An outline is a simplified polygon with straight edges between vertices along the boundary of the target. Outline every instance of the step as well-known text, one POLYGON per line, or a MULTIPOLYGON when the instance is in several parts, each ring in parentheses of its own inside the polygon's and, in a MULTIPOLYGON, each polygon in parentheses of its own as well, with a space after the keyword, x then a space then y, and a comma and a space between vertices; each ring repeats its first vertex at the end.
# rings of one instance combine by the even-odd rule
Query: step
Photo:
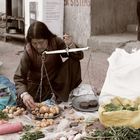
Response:
POLYGON ((138 25, 136 24, 131 24, 127 25, 127 32, 133 33, 137 33, 137 31, 138 25))
POLYGON ((104 35, 92 36, 88 39, 87 44, 93 51, 99 51, 104 52, 110 54, 116 49, 114 48, 122 48, 129 42, 136 42, 137 40, 137 34, 127 33, 124 33, 120 34, 116 34, 104 35))

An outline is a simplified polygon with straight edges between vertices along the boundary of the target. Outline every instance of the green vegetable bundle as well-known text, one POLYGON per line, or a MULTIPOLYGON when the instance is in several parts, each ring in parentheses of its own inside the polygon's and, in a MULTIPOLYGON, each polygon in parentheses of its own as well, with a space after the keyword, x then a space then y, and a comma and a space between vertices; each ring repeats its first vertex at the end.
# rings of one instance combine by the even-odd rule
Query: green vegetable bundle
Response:
POLYGON ((116 127, 127 126, 132 127, 136 129, 139 129, 140 127, 140 98, 139 98, 135 100, 130 100, 126 98, 116 97, 112 99, 111 98, 110 102, 103 105, 100 105, 98 110, 99 114, 99 119, 101 123, 102 124, 106 127, 111 127, 115 126, 116 127))
POLYGON ((83 140, 140 140, 140 129, 136 129, 129 127, 110 127, 104 130, 99 130, 91 131, 87 136, 82 139, 83 140))
POLYGON ((128 104, 126 105, 118 105, 111 103, 104 106, 104 107, 106 111, 107 112, 112 111, 125 110, 135 111, 139 109, 137 108, 139 107, 135 106, 134 107, 128 104))
POLYGON ((35 140, 45 137, 45 135, 41 132, 43 131, 37 131, 33 132, 27 132, 23 135, 22 136, 20 140, 35 140))
POLYGON ((3 120, 8 120, 8 116, 4 111, 3 113, 1 109, 0 112, 0 120, 5 119, 3 120))

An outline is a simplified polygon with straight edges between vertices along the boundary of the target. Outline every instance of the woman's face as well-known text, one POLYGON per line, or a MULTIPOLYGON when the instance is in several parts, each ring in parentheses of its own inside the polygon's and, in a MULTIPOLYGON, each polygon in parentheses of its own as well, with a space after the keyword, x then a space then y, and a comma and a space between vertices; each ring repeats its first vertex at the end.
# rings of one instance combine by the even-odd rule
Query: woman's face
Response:
POLYGON ((46 39, 32 39, 31 41, 31 45, 34 47, 37 52, 41 54, 41 53, 47 49, 48 45, 48 40, 46 39))

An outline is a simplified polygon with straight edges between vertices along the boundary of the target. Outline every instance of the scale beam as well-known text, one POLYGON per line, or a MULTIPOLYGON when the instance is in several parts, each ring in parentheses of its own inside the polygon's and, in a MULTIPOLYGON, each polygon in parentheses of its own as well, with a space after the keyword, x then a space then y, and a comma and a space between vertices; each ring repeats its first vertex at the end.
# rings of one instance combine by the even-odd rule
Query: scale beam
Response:
POLYGON ((65 53, 74 52, 88 50, 90 48, 88 47, 84 47, 82 48, 78 48, 66 49, 60 50, 48 51, 44 51, 43 54, 45 53, 46 54, 54 54, 65 53))

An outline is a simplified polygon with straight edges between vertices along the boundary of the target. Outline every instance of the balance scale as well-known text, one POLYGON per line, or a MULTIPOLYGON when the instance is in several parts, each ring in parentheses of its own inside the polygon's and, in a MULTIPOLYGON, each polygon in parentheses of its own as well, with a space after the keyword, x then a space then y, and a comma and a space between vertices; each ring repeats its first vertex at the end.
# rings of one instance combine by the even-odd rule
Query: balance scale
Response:
POLYGON ((49 77, 47 71, 47 70, 44 64, 45 56, 43 55, 48 54, 46 55, 52 54, 56 54, 65 53, 69 54, 71 52, 75 52, 88 50, 89 48, 90 47, 76 48, 69 49, 68 47, 65 49, 60 50, 48 51, 44 51, 42 54, 42 60, 41 73, 41 77, 39 87, 37 93, 39 92, 40 96, 40 102, 41 100, 42 89, 43 75, 43 68, 45 71, 45 73, 47 77, 49 85, 51 89, 52 93, 52 98, 51 98, 54 102, 55 100, 55 96, 53 92, 53 88, 49 79, 49 77))
POLYGON ((61 50, 49 51, 45 51, 41 54, 55 54, 64 53, 75 52, 80 51, 84 51, 89 49, 89 47, 84 47, 82 48, 76 48, 68 49, 68 48, 61 50))

